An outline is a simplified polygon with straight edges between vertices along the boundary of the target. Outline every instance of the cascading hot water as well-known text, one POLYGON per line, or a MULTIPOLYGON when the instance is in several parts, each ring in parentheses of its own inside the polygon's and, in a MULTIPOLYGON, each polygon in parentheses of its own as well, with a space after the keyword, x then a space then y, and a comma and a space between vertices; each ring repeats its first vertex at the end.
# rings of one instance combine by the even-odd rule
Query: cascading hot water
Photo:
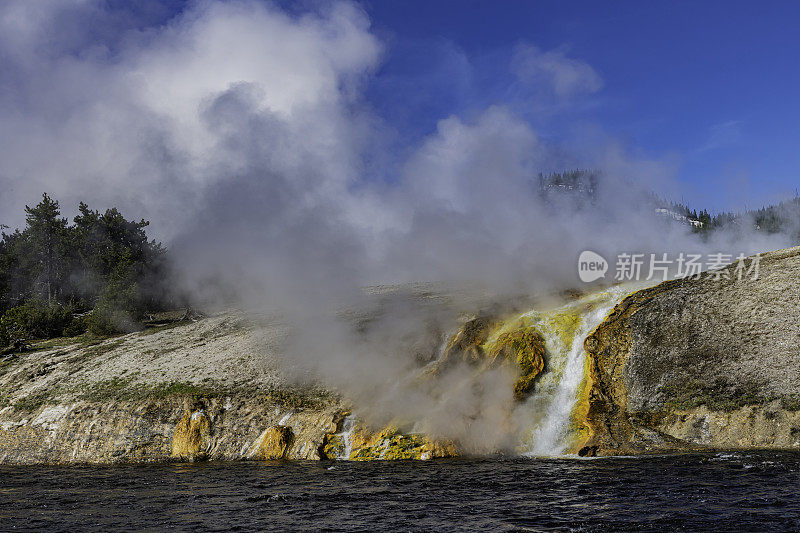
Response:
POLYGON ((523 434, 523 454, 534 456, 554 456, 563 455, 574 441, 573 416, 586 375, 586 355, 583 348, 583 341, 603 320, 619 301, 632 291, 630 287, 615 287, 604 291, 593 293, 550 311, 531 311, 520 317, 525 324, 537 327, 544 337, 548 355, 547 368, 537 383, 533 394, 520 409, 532 422, 523 434))

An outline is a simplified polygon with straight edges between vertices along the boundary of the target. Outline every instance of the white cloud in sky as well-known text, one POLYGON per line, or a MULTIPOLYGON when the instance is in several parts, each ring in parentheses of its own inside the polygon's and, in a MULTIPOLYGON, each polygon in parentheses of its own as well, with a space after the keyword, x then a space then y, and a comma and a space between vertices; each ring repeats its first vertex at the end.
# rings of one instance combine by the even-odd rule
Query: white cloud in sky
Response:
POLYGON ((598 91, 603 87, 603 81, 600 75, 588 63, 567 56, 567 48, 560 47, 546 52, 531 44, 521 44, 516 49, 512 58, 511 68, 521 81, 536 87, 549 89, 557 98, 565 99, 598 91))
POLYGON ((730 146, 737 144, 742 141, 742 131, 743 121, 739 120, 730 120, 709 126, 708 136, 705 142, 697 151, 702 152, 730 146))

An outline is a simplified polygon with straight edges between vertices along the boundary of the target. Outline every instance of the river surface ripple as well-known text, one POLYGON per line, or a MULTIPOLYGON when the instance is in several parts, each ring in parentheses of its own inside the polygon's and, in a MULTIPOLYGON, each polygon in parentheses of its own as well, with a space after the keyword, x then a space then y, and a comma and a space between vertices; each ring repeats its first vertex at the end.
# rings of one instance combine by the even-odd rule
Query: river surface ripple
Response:
POLYGON ((446 460, 426 462, 258 462, 116 466, 0 467, 0 530, 98 531, 183 530, 243 531, 247 530, 312 531, 458 531, 462 530, 537 531, 800 531, 800 453, 743 452, 637 458, 571 459, 446 460))

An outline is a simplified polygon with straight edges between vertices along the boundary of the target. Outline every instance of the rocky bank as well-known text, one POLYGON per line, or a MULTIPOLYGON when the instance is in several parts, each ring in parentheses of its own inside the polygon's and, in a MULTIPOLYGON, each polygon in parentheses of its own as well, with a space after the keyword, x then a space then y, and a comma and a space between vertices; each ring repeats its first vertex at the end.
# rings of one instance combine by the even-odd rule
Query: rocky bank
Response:
MULTIPOLYGON (((429 459, 460 454, 458 442, 433 439, 393 425, 370 429, 350 414, 358 409, 337 393, 317 386, 292 386, 282 370, 281 346, 288 332, 279 320, 261 316, 257 326, 237 312, 229 312, 197 320, 185 320, 110 339, 85 336, 37 343, 34 350, 0 357, 0 464, 151 462, 211 460, 429 459)), ((574 443, 566 452, 593 455, 656 453, 703 449, 800 448, 800 247, 765 254, 760 258, 758 279, 747 274, 738 280, 734 264, 726 275, 705 272, 700 278, 671 281, 633 293, 623 299, 585 340, 585 369, 576 397, 568 399, 574 443)), ((453 366, 465 365, 477 374, 501 367, 518 376, 509 386, 509 410, 525 406, 532 417, 555 376, 565 371, 548 352, 555 345, 569 346, 578 335, 582 299, 567 312, 555 311, 541 319, 527 307, 491 307, 492 311, 463 315, 460 329, 443 341, 441 353, 423 361, 419 380, 433 380, 453 366)))
POLYGON ((698 279, 672 280, 632 294, 623 300, 584 343, 589 358, 590 378, 587 421, 592 433, 580 452, 585 455, 649 453, 696 449, 800 448, 800 247, 763 254, 758 262, 758 276, 753 280, 753 258, 731 265, 723 272, 706 272, 698 279))
POLYGON ((41 464, 151 462, 213 460, 346 459, 426 459, 457 454, 453 443, 438 443, 418 434, 404 434, 397 428, 369 428, 359 424, 345 455, 342 443, 344 422, 352 407, 338 394, 314 385, 294 386, 282 371, 280 348, 287 332, 279 320, 260 319, 257 325, 235 311, 207 318, 186 320, 114 338, 98 339, 87 336, 34 343, 33 350, 0 357, 0 464, 41 464))
POLYGON ((328 433, 336 431, 336 424, 343 407, 338 397, 320 389, 294 389, 282 384, 274 348, 286 332, 276 323, 258 329, 258 335, 240 315, 226 314, 193 322, 188 321, 109 339, 93 339, 87 336, 39 344, 34 351, 3 357, 0 364, 0 463, 101 463, 212 459, 318 459, 320 446, 328 433))

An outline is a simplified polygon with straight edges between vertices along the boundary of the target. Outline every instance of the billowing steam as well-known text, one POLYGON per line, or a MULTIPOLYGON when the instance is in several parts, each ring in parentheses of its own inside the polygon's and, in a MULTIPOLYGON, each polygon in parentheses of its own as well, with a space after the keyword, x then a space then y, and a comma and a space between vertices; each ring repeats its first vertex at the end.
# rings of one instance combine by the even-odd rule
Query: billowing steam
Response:
POLYGON ((576 286, 576 257, 587 248, 612 258, 617 252, 662 253, 701 251, 753 252, 781 247, 787 241, 780 235, 758 241, 748 234, 702 243, 683 226, 655 218, 647 194, 674 190, 668 164, 632 158, 612 140, 603 137, 574 146, 550 143, 533 127, 532 115, 557 113, 574 99, 601 89, 603 80, 593 68, 560 50, 546 51, 521 44, 508 66, 519 77, 513 102, 500 102, 465 116, 441 117, 436 130, 423 139, 401 140, 369 105, 363 90, 380 66, 384 45, 370 30, 370 20, 357 4, 340 2, 313 12, 290 14, 269 3, 250 1, 201 1, 164 25, 151 25, 161 14, 156 6, 126 18, 94 1, 72 3, 11 0, 0 6, 0 200, 1 224, 19 225, 13 217, 47 190, 68 207, 83 199, 93 205, 117 205, 130 215, 151 218, 156 236, 167 241, 183 274, 181 282, 206 303, 231 299, 252 310, 278 310, 293 327, 287 357, 370 408, 375 421, 385 421, 400 414, 427 422, 426 429, 487 447, 505 446, 503 425, 513 377, 500 371, 485 374, 477 384, 453 371, 429 389, 410 382, 456 324, 457 313, 489 302, 576 286), (538 172, 577 167, 597 169, 602 173, 596 197, 579 209, 571 198, 543 200, 535 184, 538 172), (365 286, 431 281, 471 294, 459 302, 404 297, 396 293, 366 299, 365 286))

